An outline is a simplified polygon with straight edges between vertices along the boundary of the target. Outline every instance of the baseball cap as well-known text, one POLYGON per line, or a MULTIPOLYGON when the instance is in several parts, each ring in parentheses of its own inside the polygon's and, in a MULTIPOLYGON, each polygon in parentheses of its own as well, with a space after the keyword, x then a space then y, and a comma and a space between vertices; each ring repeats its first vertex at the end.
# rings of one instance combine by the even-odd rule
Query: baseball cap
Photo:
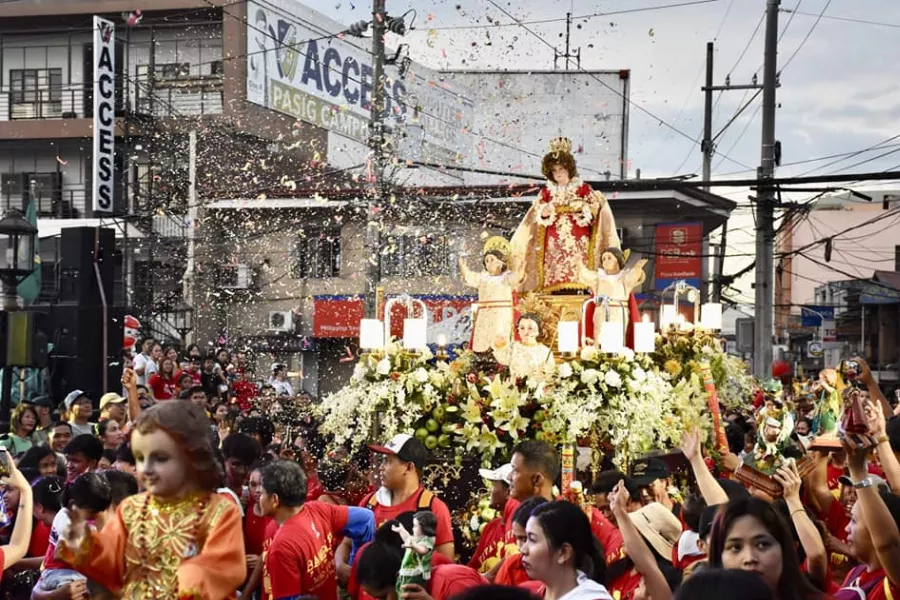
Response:
POLYGON ((48 408, 53 409, 55 405, 53 401, 49 396, 45 395, 40 395, 42 396, 37 396, 25 402, 38 407, 44 407, 48 408))
POLYGON ((66 410, 71 410, 73 404, 81 397, 87 395, 83 390, 77 389, 69 393, 65 398, 64 403, 66 410))
POLYGON ((384 445, 369 445, 370 450, 377 453, 397 456, 401 461, 413 463, 419 469, 424 468, 427 458, 427 450, 423 443, 416 438, 406 434, 397 434, 384 445))
POLYGON ((100 400, 99 407, 101 411, 109 404, 117 403, 121 403, 126 400, 122 396, 115 392, 110 392, 103 395, 100 400))
POLYGON ((665 479, 671 476, 670 469, 664 461, 658 458, 648 458, 636 462, 633 467, 632 474, 632 478, 639 487, 647 487, 655 481, 659 479, 665 479))
MULTIPOLYGON (((867 477, 871 479, 874 483, 879 492, 890 492, 891 490, 887 481, 881 477, 870 473, 867 477)), ((849 476, 843 475, 838 478, 838 481, 843 485, 852 487, 854 483, 849 476)))
POLYGON ((665 559, 670 560, 673 554, 673 549, 682 532, 682 527, 680 522, 671 511, 659 503, 653 502, 628 515, 632 522, 647 542, 665 559))
POLYGON ((510 483, 510 478, 512 471, 512 465, 508 463, 493 470, 489 469, 479 469, 479 475, 484 479, 491 482, 499 481, 508 484, 510 483))

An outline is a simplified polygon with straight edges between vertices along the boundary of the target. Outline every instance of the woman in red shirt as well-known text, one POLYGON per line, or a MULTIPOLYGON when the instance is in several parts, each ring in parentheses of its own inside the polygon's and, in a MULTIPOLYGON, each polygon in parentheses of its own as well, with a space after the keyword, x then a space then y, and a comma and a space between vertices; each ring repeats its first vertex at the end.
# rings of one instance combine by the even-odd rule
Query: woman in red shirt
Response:
POLYGON ((152 388, 155 400, 169 400, 177 397, 177 381, 175 375, 175 362, 169 358, 163 358, 161 362, 159 372, 153 374, 148 381, 148 385, 152 388))

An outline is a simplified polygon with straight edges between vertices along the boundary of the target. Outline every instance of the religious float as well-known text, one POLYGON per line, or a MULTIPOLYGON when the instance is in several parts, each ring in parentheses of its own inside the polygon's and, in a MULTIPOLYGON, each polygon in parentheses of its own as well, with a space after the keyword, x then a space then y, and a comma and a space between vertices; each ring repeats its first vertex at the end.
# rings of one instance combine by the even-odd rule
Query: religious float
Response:
POLYGON ((391 298, 380 312, 386 319, 364 319, 360 326, 361 356, 350 381, 343 389, 323 399, 319 409, 322 431, 354 449, 404 432, 414 435, 447 464, 496 465, 508 460, 512 447, 522 439, 544 440, 564 448, 590 449, 592 470, 597 471, 605 454, 620 468, 651 451, 677 446, 684 431, 695 426, 708 431, 717 425, 719 402, 728 406, 747 402, 752 384, 741 360, 726 354, 716 333, 721 321, 720 305, 699 305, 699 291, 682 282, 672 285, 673 301, 661 307, 661 328, 638 314, 633 292, 644 280, 644 260, 634 260, 620 246, 613 214, 605 197, 578 178, 569 140, 555 139, 541 165, 547 182, 509 241, 493 236, 484 244, 481 269, 475 270, 461 258, 459 267, 465 284, 478 290, 470 348, 451 360, 442 345, 434 353, 426 347, 426 319, 416 317, 419 301, 405 296, 391 298), (407 308, 403 339, 390 339, 392 307, 398 302, 407 308), (695 323, 688 323, 676 313, 680 295, 695 303, 695 323))

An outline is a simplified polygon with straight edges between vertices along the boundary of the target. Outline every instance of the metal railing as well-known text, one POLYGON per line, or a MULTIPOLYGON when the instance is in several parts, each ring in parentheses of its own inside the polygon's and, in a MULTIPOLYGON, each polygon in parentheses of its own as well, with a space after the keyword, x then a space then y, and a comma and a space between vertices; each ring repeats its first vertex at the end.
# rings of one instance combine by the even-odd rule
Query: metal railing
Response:
POLYGON ((164 215, 154 215, 152 221, 152 229, 154 234, 164 238, 182 238, 186 237, 187 225, 186 216, 182 215, 162 214, 164 215))
MULTIPOLYGON (((37 206, 38 216, 48 218, 79 218, 85 215, 87 196, 86 185, 82 184, 77 187, 65 187, 61 189, 49 190, 36 190, 34 196, 37 206)), ((30 192, 5 189, 0 192, 0 201, 5 209, 13 208, 25 211, 30 199, 30 192)))

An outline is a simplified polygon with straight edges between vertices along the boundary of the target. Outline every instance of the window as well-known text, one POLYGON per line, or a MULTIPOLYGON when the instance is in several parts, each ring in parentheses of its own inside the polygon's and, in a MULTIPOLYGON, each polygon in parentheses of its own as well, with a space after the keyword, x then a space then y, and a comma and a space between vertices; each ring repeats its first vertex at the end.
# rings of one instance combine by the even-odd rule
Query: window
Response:
POLYGON ((426 234, 406 234, 390 235, 383 240, 381 263, 383 276, 413 277, 451 275, 456 272, 453 263, 453 256, 448 244, 448 236, 434 233, 426 234))
POLYGON ((11 95, 10 100, 12 105, 33 104, 39 107, 35 114, 29 114, 33 118, 39 118, 50 115, 55 112, 61 112, 62 88, 62 68, 51 68, 49 69, 21 69, 9 70, 11 95))
POLYGON ((341 241, 340 230, 313 230, 302 233, 301 238, 295 244, 295 249, 294 263, 292 269, 292 277, 296 279, 307 278, 327 278, 340 276, 341 262, 341 241))

